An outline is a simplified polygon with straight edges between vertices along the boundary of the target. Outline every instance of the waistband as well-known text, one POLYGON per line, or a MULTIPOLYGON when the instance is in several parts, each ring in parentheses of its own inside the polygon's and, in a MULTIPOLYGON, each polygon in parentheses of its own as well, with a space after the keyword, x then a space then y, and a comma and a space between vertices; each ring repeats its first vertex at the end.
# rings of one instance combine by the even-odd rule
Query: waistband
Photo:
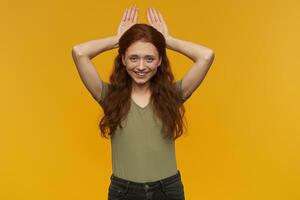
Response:
POLYGON ((113 183, 115 184, 119 184, 127 188, 132 187, 130 188, 135 188, 135 190, 151 190, 155 188, 160 187, 164 188, 167 185, 179 180, 181 180, 181 175, 179 170, 177 170, 177 173, 171 176, 155 181, 150 182, 146 182, 140 183, 142 182, 136 182, 128 180, 118 177, 113 174, 112 174, 110 178, 113 183))

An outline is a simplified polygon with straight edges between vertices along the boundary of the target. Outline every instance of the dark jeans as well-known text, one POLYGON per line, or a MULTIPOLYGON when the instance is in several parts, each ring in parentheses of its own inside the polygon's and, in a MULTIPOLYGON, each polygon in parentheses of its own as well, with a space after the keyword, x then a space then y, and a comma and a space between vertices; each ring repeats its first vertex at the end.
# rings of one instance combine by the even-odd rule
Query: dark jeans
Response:
POLYGON ((151 182, 140 183, 127 180, 117 177, 112 174, 110 178, 111 180, 109 187, 108 196, 108 200, 185 200, 184 192, 184 188, 181 178, 179 169, 176 174, 163 179, 157 181, 151 182))

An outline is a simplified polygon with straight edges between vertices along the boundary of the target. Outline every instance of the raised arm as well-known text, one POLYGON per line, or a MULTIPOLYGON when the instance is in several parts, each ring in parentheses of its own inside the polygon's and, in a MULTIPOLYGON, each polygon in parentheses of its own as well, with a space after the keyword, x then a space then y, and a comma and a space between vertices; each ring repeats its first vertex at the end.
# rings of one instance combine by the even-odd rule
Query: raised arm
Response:
POLYGON ((95 67, 91 61, 95 56, 105 51, 118 47, 118 43, 119 39, 126 30, 136 23, 137 19, 137 9, 134 5, 124 11, 123 17, 121 22, 118 28, 117 35, 100 39, 96 39, 73 46, 72 51, 72 57, 73 59, 81 79, 88 90, 96 101, 99 102, 102 89, 102 82, 100 77, 95 67))
POLYGON ((148 8, 147 15, 149 24, 155 28, 163 34, 166 40, 166 44, 169 49, 179 52, 191 59, 194 63, 186 74, 182 79, 182 84, 183 98, 185 99, 189 97, 199 86, 205 77, 214 59, 214 54, 213 50, 207 47, 201 46, 202 45, 179 39, 173 37, 169 34, 167 26, 161 14, 153 8, 148 8))
POLYGON ((167 46, 171 49, 175 51, 179 52, 193 60, 194 63, 183 77, 182 80, 182 84, 183 98, 185 99, 189 97, 200 85, 201 83, 204 79, 214 59, 214 54, 213 50, 210 49, 201 45, 186 41, 176 38, 169 36, 166 41, 167 41, 167 46))
POLYGON ((82 81, 92 96, 97 102, 100 100, 100 96, 102 89, 102 82, 100 77, 96 69, 91 60, 94 57, 104 51, 114 48, 118 42, 118 36, 114 36, 90 41, 77 45, 72 48, 72 57, 75 64, 78 72, 82 81))

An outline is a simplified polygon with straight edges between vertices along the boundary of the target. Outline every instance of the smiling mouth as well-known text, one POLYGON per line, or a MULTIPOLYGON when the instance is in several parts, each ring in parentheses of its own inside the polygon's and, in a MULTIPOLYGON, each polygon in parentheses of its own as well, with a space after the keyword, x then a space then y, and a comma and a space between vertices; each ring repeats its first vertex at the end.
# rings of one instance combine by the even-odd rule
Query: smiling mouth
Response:
POLYGON ((150 72, 135 72, 135 71, 133 72, 139 76, 139 77, 143 77, 150 72))

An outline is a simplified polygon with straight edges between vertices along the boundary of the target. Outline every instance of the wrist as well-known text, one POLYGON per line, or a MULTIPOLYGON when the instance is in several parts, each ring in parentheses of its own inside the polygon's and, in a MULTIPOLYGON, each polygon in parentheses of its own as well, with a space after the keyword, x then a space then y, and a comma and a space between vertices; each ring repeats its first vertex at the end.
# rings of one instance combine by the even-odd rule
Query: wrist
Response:
POLYGON ((169 40, 173 38, 171 35, 166 35, 168 36, 165 36, 166 41, 169 40))
POLYGON ((169 35, 165 37, 166 43, 166 47, 169 47, 171 42, 173 38, 171 35, 169 35))
POLYGON ((117 35, 115 35, 112 37, 113 41, 113 48, 117 48, 119 44, 119 39, 121 38, 117 35))

